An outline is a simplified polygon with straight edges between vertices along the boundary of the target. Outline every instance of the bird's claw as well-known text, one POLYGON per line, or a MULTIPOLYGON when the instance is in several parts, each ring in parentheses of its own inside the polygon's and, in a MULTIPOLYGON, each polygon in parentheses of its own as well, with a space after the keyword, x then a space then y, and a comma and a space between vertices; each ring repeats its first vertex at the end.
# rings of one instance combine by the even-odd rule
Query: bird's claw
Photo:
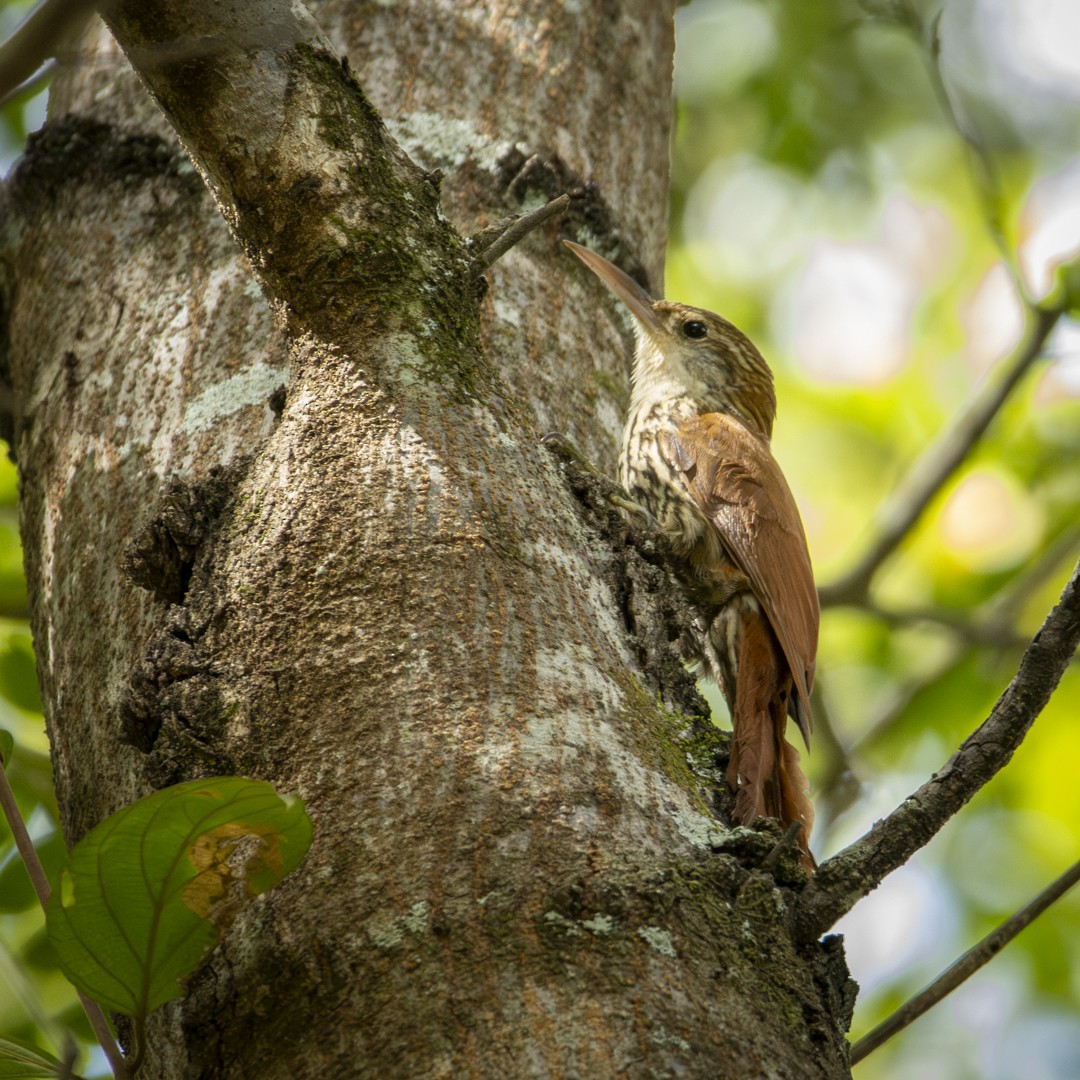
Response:
POLYGON ((563 463, 572 465, 594 476, 603 476, 597 468, 578 448, 574 442, 561 432, 551 432, 544 435, 540 441, 542 446, 557 456, 563 463))
POLYGON ((639 518, 652 530, 656 530, 658 526, 656 520, 646 507, 632 498, 622 486, 606 477, 576 446, 568 437, 559 432, 551 432, 543 436, 540 441, 543 446, 557 456, 563 464, 587 474, 596 484, 600 494, 608 504, 639 518))
POLYGON ((619 485, 612 485, 613 489, 607 496, 608 503, 633 515, 640 516, 649 527, 656 530, 659 524, 648 509, 634 500, 619 485))

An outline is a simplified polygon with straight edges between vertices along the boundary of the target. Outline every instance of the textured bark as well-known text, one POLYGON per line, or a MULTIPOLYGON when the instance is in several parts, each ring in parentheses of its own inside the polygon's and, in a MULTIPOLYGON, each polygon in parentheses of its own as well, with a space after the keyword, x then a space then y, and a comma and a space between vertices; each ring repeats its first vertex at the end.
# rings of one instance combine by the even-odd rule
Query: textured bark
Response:
POLYGON ((244 260, 199 177, 97 29, 98 57, 59 81, 50 120, 4 192, 0 341, 19 468, 33 623, 64 824, 72 839, 131 798, 174 780, 227 771, 262 777, 304 797, 316 821, 316 844, 300 871, 242 916, 184 999, 153 1021, 146 1077, 631 1076, 847 1076, 843 1035, 851 1003, 837 942, 793 946, 783 916, 802 881, 793 852, 761 871, 776 833, 726 830, 717 816, 718 741, 689 719, 698 699, 672 654, 666 579, 628 545, 624 529, 537 445, 544 430, 564 429, 597 461, 610 465, 625 398, 624 327, 610 302, 558 250, 559 225, 544 227, 495 265, 486 295, 468 277, 464 233, 568 189, 574 198, 561 230, 660 284, 670 123, 671 6, 653 3, 327 3, 316 10, 335 49, 347 50, 364 91, 289 3, 118 3, 113 28, 183 137, 250 263, 244 260), (384 136, 376 111, 416 164, 384 136), (439 215, 432 169, 444 172, 439 215))

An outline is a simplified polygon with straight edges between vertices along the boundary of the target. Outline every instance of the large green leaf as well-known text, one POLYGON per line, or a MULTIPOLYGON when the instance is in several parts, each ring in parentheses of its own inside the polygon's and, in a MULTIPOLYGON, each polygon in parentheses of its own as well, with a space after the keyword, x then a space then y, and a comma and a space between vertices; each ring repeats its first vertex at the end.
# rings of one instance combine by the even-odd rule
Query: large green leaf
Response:
POLYGON ((58 879, 47 909, 47 930, 63 971, 76 986, 106 1007, 138 1018, 183 993, 182 981, 195 970, 248 899, 267 890, 295 868, 311 844, 311 824, 299 798, 279 796, 266 782, 230 777, 193 781, 160 791, 137 802, 100 823, 76 845, 58 879))
POLYGON ((60 1063, 55 1057, 36 1047, 18 1040, 0 1038, 0 1080, 37 1080, 44 1077, 54 1078, 59 1075, 60 1063))

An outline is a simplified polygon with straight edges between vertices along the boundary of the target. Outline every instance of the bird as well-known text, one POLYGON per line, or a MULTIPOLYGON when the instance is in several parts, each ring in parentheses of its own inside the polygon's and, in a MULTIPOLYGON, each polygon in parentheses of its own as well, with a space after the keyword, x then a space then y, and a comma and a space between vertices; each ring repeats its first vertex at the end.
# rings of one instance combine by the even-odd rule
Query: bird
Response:
POLYGON ((600 255, 567 239, 562 243, 617 296, 631 316, 636 344, 631 383, 631 399, 620 450, 620 481, 632 505, 644 511, 685 569, 696 614, 693 640, 684 659, 718 684, 728 705, 733 728, 727 782, 735 794, 734 822, 748 826, 759 817, 775 818, 796 837, 807 870, 814 866, 808 843, 814 815, 798 752, 785 736, 790 715, 809 749, 812 722, 810 695, 813 687, 820 618, 819 603, 804 529, 793 494, 769 446, 777 407, 772 370, 749 338, 723 317, 710 311, 650 296, 636 281, 600 255))

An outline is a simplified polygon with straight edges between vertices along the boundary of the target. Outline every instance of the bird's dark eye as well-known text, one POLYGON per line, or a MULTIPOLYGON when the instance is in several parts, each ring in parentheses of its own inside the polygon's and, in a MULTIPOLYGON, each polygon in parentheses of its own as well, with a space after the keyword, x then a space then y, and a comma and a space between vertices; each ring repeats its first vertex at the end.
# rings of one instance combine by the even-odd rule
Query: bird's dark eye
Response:
POLYGON ((683 324, 682 331, 686 337, 694 339, 700 339, 705 337, 708 332, 707 326, 704 322, 697 320, 690 320, 683 324))

